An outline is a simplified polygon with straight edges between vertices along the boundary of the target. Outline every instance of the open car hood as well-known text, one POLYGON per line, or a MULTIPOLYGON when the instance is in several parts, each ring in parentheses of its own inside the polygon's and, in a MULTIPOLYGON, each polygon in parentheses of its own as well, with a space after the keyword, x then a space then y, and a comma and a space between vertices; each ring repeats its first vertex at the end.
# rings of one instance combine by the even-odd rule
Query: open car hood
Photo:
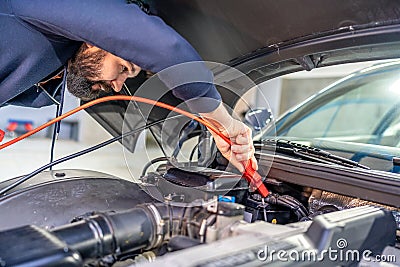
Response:
MULTIPOLYGON (((86 265, 129 266, 261 266, 268 264, 275 266, 354 266, 358 264, 366 266, 374 259, 388 259, 388 265, 399 256, 400 203, 399 180, 390 173, 338 165, 303 158, 292 158, 266 151, 259 154, 259 172, 263 175, 271 193, 265 198, 253 191, 240 174, 215 168, 177 164, 170 159, 155 172, 146 172, 148 167, 162 158, 151 159, 143 168, 143 174, 138 184, 97 172, 77 170, 52 170, 42 173, 31 183, 16 184, 20 177, 0 184, 1 191, 13 184, 17 186, 0 196, 0 214, 5 214, 8 219, 0 221, 0 262, 8 266, 82 266, 86 265), (368 259, 355 259, 355 252, 368 253, 368 259), (308 259, 292 258, 293 254, 307 255, 308 259), (319 258, 317 262, 311 262, 312 254, 319 258), (342 256, 350 254, 351 259, 342 260, 342 256), (332 253, 335 259, 323 257, 332 253)), ((249 88, 246 79, 250 78, 256 84, 287 73, 347 62, 400 57, 400 0, 319 1, 271 0, 244 1, 234 0, 164 0, 148 1, 151 11, 159 15, 192 43, 205 60, 218 62, 239 69, 245 75, 235 76, 218 87, 225 103, 232 107, 249 88)), ((169 116, 166 110, 133 103, 115 101, 93 106, 87 110, 102 126, 115 136, 169 116)), ((143 72, 137 78, 128 81, 123 93, 142 96, 175 105, 182 103, 169 92, 159 97, 164 88, 157 83, 152 90, 140 90, 141 84, 147 80, 143 72)), ((134 149, 139 136, 133 135, 122 139, 123 145, 130 150, 134 149)), ((159 124, 151 128, 156 136, 167 132, 159 124)), ((216 79, 226 75, 225 68, 213 69, 216 79)), ((166 134, 177 137, 176 127, 166 134)), ((174 122, 179 123, 182 118, 175 118, 174 122)), ((29 174, 21 179, 30 179, 29 174)))
MULTIPOLYGON (((336 2, 332 1, 303 1, 283 0, 279 1, 269 0, 252 0, 244 2, 239 0, 172 0, 152 1, 145 2, 149 5, 151 13, 158 15, 189 41, 206 61, 218 62, 236 68, 257 84, 281 75, 297 71, 344 63, 400 57, 400 2, 395 0, 365 1, 361 0, 336 2)), ((114 136, 121 134, 124 116, 129 103, 113 102, 95 106, 88 111, 100 124, 114 136)), ((226 82, 227 87, 232 84, 234 88, 240 88, 235 93, 220 86, 218 88, 226 104, 233 107, 237 101, 250 87, 245 83, 241 87, 241 77, 226 82)), ((148 122, 164 118, 169 113, 161 109, 146 110, 148 122)), ((129 92, 122 92, 133 94, 146 79, 143 74, 137 79, 128 82, 129 92)), ((182 102, 171 94, 163 95, 161 101, 176 105, 182 102)), ((124 145, 130 150, 134 149, 138 136, 134 135, 124 140, 124 145)), ((151 89, 142 96, 154 99, 154 95, 158 95, 157 88, 151 89)), ((138 123, 128 126, 133 128, 144 123, 142 116, 137 114, 138 123)), ((214 71, 216 77, 223 74, 214 71)))
MULTIPOLYGON (((400 17, 400 6, 398 2, 393 0, 375 1, 343 1, 339 3, 327 0, 321 1, 310 0, 302 1, 284 0, 280 1, 268 0, 251 0, 246 2, 235 0, 196 0, 192 1, 182 0, 168 0, 164 1, 149 1, 152 10, 187 39, 199 52, 205 60, 227 63, 231 65, 236 65, 262 55, 273 53, 291 44, 296 44, 325 36, 349 33, 356 33, 364 29, 398 24, 400 17)), ((304 49, 303 56, 317 52, 309 46, 304 49)))

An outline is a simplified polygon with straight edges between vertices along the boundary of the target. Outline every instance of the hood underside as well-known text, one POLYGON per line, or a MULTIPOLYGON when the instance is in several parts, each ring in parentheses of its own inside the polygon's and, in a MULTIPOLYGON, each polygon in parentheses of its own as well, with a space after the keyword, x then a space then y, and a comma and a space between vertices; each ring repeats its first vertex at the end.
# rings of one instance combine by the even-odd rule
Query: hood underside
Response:
POLYGON ((400 15, 400 3, 395 0, 376 0, 372 1, 358 0, 349 1, 309 0, 300 1, 292 0, 251 0, 247 1, 233 0, 165 0, 163 1, 149 1, 152 11, 161 17, 170 25, 188 40, 198 50, 202 57, 206 60, 233 64, 239 60, 243 60, 258 50, 273 51, 282 46, 308 39, 330 35, 341 32, 353 32, 363 28, 376 27, 399 23, 400 15))

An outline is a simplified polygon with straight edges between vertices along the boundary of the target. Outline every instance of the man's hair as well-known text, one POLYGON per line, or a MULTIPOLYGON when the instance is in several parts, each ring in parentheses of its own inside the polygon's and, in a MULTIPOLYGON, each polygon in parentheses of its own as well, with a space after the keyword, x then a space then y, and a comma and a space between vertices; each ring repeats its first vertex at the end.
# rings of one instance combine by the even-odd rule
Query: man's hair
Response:
POLYGON ((67 87, 69 92, 73 95, 85 101, 88 101, 97 98, 105 93, 108 93, 112 91, 112 89, 109 84, 107 84, 101 81, 94 81, 89 79, 99 77, 101 73, 101 69, 104 58, 107 52, 100 49, 93 52, 85 52, 88 47, 84 42, 74 56, 70 59, 69 64, 67 78, 67 87), (96 84, 99 84, 102 89, 95 90, 91 87, 96 84))

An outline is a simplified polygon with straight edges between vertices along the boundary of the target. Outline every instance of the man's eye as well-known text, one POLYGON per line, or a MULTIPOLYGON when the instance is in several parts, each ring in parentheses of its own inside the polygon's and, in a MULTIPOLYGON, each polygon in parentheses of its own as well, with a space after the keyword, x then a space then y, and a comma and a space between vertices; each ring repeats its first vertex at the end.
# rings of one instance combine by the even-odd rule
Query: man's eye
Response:
POLYGON ((121 74, 128 71, 128 68, 124 66, 121 66, 120 73, 121 74))

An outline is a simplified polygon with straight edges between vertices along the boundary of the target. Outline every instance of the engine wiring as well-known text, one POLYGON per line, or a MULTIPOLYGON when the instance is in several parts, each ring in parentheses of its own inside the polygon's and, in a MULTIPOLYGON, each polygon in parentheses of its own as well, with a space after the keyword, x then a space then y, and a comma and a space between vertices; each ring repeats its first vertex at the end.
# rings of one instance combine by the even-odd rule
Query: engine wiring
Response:
MULTIPOLYGON (((67 66, 65 66, 63 71, 63 75, 61 84, 59 86, 61 85, 61 91, 60 102, 56 109, 56 117, 62 115, 63 110, 64 106, 65 94, 66 86, 67 70, 67 66)), ((61 127, 61 121, 60 121, 55 124, 53 131, 51 148, 50 155, 50 161, 51 163, 54 159, 54 151, 56 140, 60 131, 61 127)), ((52 170, 52 166, 48 169, 52 170)))
MULTIPOLYGON (((87 108, 93 105, 109 101, 114 101, 119 100, 140 102, 170 110, 185 116, 194 120, 202 124, 219 136, 226 142, 230 145, 234 144, 228 137, 223 134, 213 125, 204 119, 193 114, 189 112, 165 103, 153 100, 146 98, 136 96, 120 95, 113 95, 100 98, 93 100, 82 105, 57 117, 30 131, 1 145, 0 146, 0 150, 1 150, 24 139, 69 116, 70 116, 79 111, 87 108)), ((262 196, 265 197, 269 195, 269 191, 265 186, 260 175, 257 171, 253 169, 250 160, 249 160, 243 164, 245 170, 244 171, 243 176, 250 184, 252 188, 257 189, 262 196)))
MULTIPOLYGON (((94 151, 110 144, 119 140, 123 138, 134 134, 142 131, 157 124, 166 120, 166 118, 148 124, 138 128, 132 130, 122 135, 117 136, 98 144, 72 154, 66 156, 51 162, 20 178, 16 181, 4 188, 0 190, 0 198, 6 193, 17 186, 25 182, 48 168, 52 167, 56 165, 64 162, 78 157, 94 151)), ((172 116, 167 119, 173 118, 172 116)), ((181 116, 177 115, 173 117, 181 116)))
POLYGON ((141 176, 145 176, 147 171, 150 166, 156 163, 163 161, 169 161, 170 159, 170 157, 168 157, 162 156, 164 157, 159 157, 151 160, 144 166, 142 171, 141 176))
MULTIPOLYGON (((152 136, 154 140, 157 144, 159 148, 165 157, 167 157, 167 154, 161 143, 158 139, 156 135, 152 129, 153 128, 148 128, 149 132, 152 136)), ((131 96, 132 96, 131 92, 126 83, 123 83, 123 87, 125 91, 124 94, 131 96)), ((135 107, 138 111, 143 120, 146 121, 146 119, 144 115, 138 107, 137 104, 135 107)))

